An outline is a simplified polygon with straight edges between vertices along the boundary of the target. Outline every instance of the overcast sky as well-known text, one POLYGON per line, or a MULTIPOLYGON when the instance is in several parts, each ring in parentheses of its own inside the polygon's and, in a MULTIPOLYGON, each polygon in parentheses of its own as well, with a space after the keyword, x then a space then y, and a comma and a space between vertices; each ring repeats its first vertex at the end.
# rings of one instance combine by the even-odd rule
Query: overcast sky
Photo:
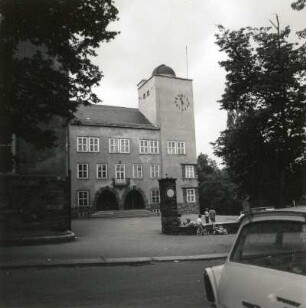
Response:
POLYGON ((187 77, 186 52, 186 46, 188 46, 188 78, 193 79, 197 154, 204 153, 215 159, 210 142, 214 142, 218 137, 220 132, 226 128, 226 113, 219 109, 218 101, 223 93, 225 79, 223 70, 217 62, 224 56, 218 51, 214 36, 217 31, 216 25, 220 24, 232 30, 247 26, 270 26, 269 19, 275 19, 275 13, 279 15, 281 26, 290 25, 294 32, 306 27, 306 9, 299 12, 291 10, 290 4, 292 0, 131 0, 115 0, 115 5, 119 11, 119 21, 112 24, 109 29, 121 32, 114 40, 101 46, 98 51, 98 57, 93 60, 103 72, 104 76, 100 85, 95 91, 103 101, 104 105, 109 105, 138 108, 137 84, 142 80, 149 78, 154 68, 161 64, 165 64, 174 69, 177 77, 187 77))

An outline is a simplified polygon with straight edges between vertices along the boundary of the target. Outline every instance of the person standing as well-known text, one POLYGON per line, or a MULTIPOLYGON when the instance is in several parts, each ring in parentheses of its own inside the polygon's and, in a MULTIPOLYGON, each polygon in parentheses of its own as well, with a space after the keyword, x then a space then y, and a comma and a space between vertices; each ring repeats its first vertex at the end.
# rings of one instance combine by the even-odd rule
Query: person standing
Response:
POLYGON ((216 220, 216 212, 211 206, 211 209, 209 211, 209 216, 212 224, 214 224, 216 220))
POLYGON ((209 224, 210 220, 209 221, 210 216, 209 218, 209 212, 208 208, 206 208, 204 213, 205 219, 205 223, 208 224, 209 224))

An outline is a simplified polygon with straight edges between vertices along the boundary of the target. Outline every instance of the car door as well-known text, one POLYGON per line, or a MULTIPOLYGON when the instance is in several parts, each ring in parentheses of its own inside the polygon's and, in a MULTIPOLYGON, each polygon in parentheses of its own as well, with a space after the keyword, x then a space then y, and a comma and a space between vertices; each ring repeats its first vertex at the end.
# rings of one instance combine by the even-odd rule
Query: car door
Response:
POLYGON ((220 280, 218 296, 221 307, 226 307, 237 308, 241 307, 248 308, 279 308, 306 307, 306 225, 304 220, 297 220, 275 219, 254 221, 244 226, 241 230, 237 240, 228 260, 225 264, 220 280))
POLYGON ((226 262, 223 269, 220 282, 218 295, 220 307, 227 308, 283 308, 306 307, 306 277, 302 275, 287 272, 283 272, 273 269, 251 265, 232 262, 226 262))

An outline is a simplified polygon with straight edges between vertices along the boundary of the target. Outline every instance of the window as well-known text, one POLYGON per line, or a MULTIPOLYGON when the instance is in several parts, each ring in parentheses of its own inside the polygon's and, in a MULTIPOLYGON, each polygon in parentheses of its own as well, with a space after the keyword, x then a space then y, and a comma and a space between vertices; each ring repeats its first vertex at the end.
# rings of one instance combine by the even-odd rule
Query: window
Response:
POLYGON ((88 138, 89 140, 89 152, 99 152, 99 138, 94 137, 90 137, 88 138))
POLYGON ((159 152, 159 142, 157 141, 151 140, 150 143, 150 153, 153 154, 158 154, 159 152))
POLYGON ((177 154, 185 154, 185 142, 178 142, 177 145, 177 154))
POLYGON ((120 139, 120 153, 129 153, 130 151, 130 140, 128 139, 120 139))
POLYGON ((167 143, 167 153, 170 154, 176 154, 180 155, 182 154, 186 154, 185 143, 186 142, 169 141, 167 143))
POLYGON ((123 164, 116 164, 115 167, 115 175, 116 179, 125 179, 125 165, 123 164))
POLYGON ((97 164, 97 179, 107 179, 108 175, 107 177, 107 164, 97 164))
POLYGON ((109 153, 130 153, 130 140, 128 139, 110 138, 109 141, 109 153))
POLYGON ((142 154, 159 154, 159 142, 156 140, 140 140, 139 143, 139 153, 142 154))
POLYGON ((89 191, 79 191, 78 190, 77 195, 78 206, 89 206, 89 191))
POLYGON ((143 94, 143 99, 147 98, 146 97, 146 93, 143 94))
POLYGON ((142 170, 142 165, 140 164, 134 164, 133 167, 133 178, 141 178, 143 177, 142 170))
POLYGON ((167 150, 168 154, 176 154, 176 142, 168 141, 167 146, 167 150))
POLYGON ((186 165, 184 166, 185 170, 185 173, 183 177, 186 178, 195 178, 195 170, 193 165, 186 165))
POLYGON ((77 137, 77 151, 80 152, 88 152, 88 138, 86 137, 77 137))
POLYGON ((147 91, 147 97, 151 94, 149 93, 151 92, 147 91))
POLYGON ((97 137, 77 137, 77 151, 80 152, 99 152, 99 138, 97 137))
POLYGON ((159 176, 159 171, 160 169, 158 164, 153 164, 151 165, 150 166, 150 177, 153 178, 158 178, 159 176))
POLYGON ((192 203, 196 201, 195 193, 195 189, 186 189, 186 199, 187 203, 192 203))
POLYGON ((288 271, 297 274, 305 275, 306 273, 305 255, 306 251, 306 244, 305 240, 306 226, 305 222, 299 221, 292 221, 288 220, 275 220, 254 222, 244 226, 236 243, 233 251, 230 257, 231 261, 267 268, 275 269, 281 271, 288 271))
POLYGON ((119 153, 119 139, 115 139, 111 138, 110 140, 109 138, 109 152, 112 153, 119 153))
POLYGON ((148 154, 149 152, 149 141, 147 140, 140 140, 140 154, 148 154))
POLYGON ((77 178, 80 179, 88 179, 88 164, 77 164, 77 178))
POLYGON ((151 193, 151 203, 155 204, 160 203, 160 195, 159 190, 155 189, 157 190, 152 190, 151 193))

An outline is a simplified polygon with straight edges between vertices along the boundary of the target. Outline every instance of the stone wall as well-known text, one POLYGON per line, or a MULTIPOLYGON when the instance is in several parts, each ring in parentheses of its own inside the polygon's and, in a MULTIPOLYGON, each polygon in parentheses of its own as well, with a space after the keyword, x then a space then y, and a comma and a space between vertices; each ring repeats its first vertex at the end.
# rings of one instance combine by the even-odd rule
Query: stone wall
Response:
POLYGON ((50 176, 1 175, 0 175, 0 219, 2 235, 7 232, 20 233, 28 231, 35 231, 39 232, 48 231, 63 231, 71 229, 70 221, 70 199, 69 180, 65 178, 50 176))

